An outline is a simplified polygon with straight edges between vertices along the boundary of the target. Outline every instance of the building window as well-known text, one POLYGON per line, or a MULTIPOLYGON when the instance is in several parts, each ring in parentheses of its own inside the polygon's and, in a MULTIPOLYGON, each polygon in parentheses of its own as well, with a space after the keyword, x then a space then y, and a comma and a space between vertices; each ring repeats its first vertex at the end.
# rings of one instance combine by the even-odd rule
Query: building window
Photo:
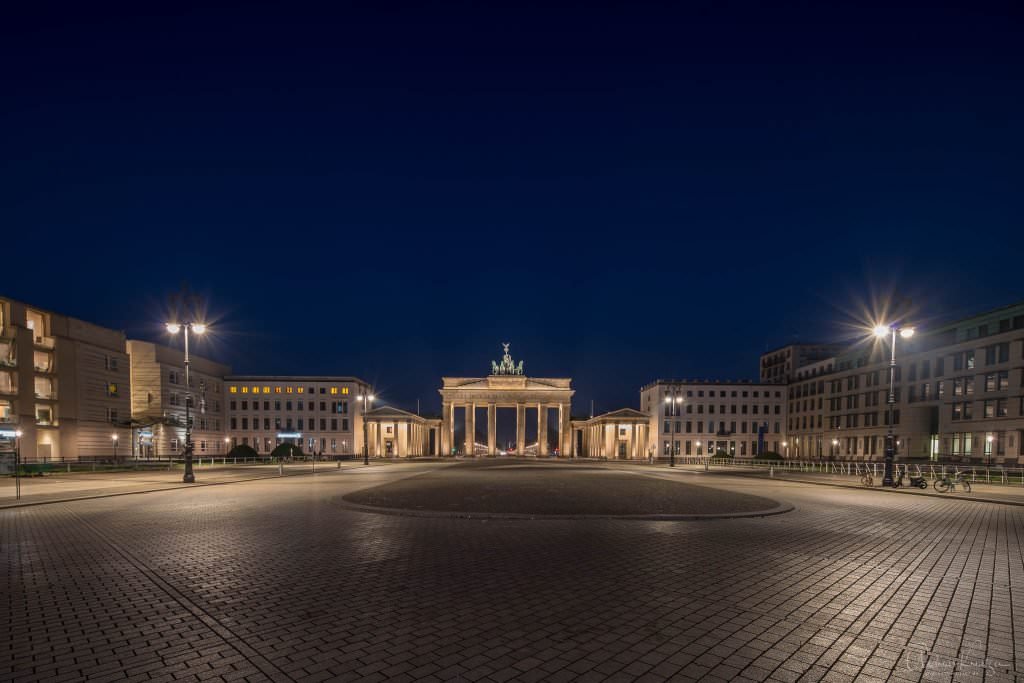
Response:
POLYGON ((178 450, 178 438, 171 438, 169 441, 170 449, 175 454, 178 450))
POLYGON ((349 431, 349 422, 348 418, 343 418, 342 421, 342 431, 349 431))
POLYGON ((118 397, 118 387, 117 383, 107 383, 107 397, 118 397))

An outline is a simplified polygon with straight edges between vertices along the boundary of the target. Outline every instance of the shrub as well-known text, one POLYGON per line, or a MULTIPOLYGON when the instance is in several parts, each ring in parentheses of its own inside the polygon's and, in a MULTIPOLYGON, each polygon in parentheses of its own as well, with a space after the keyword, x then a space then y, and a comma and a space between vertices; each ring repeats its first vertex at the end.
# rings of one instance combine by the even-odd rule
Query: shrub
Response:
POLYGON ((757 456, 757 459, 762 460, 774 460, 779 461, 784 460, 783 456, 776 452, 769 451, 761 455, 757 456))
POLYGON ((303 455, 301 448, 293 444, 287 443, 282 443, 273 449, 270 455, 273 458, 278 459, 302 457, 303 455))
POLYGON ((248 445, 240 444, 231 449, 227 455, 227 457, 236 458, 257 458, 260 456, 255 449, 248 445))

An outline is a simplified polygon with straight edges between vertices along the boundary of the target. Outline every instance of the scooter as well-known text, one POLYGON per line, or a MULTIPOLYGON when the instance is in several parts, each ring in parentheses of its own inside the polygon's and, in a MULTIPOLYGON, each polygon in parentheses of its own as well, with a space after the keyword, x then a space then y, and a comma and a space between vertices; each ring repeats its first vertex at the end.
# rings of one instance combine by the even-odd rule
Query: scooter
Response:
POLYGON ((909 484, 905 483, 904 478, 909 475, 905 469, 900 471, 898 478, 894 481, 893 486, 894 488, 898 488, 906 486, 916 487, 922 489, 927 489, 927 483, 924 477, 922 476, 915 477, 911 475, 909 477, 909 484))

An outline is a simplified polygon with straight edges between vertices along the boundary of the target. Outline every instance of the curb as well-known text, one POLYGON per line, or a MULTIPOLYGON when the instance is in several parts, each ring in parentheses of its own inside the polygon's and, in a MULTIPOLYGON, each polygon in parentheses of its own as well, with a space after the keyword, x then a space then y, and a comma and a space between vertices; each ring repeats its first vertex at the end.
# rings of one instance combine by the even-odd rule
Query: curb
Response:
POLYGON ((612 514, 540 514, 460 511, 454 512, 383 507, 356 503, 346 500, 344 495, 341 499, 333 502, 343 508, 358 512, 406 517, 496 520, 625 520, 652 521, 699 521, 722 520, 772 516, 792 512, 796 507, 782 502, 773 508, 749 512, 733 513, 687 514, 616 515, 612 514))
MULTIPOLYGON (((39 501, 18 502, 9 504, 0 504, 0 511, 20 508, 97 499, 188 489, 199 487, 218 486, 249 482, 321 474, 310 471, 308 472, 286 473, 281 475, 275 474, 267 476, 246 478, 220 482, 196 483, 188 485, 177 485, 133 491, 110 493, 105 493, 39 501)), ((358 468, 345 468, 341 470, 325 470, 325 472, 335 472, 358 468)), ((375 466, 371 464, 359 468, 375 466)))
POLYGON ((754 478, 784 483, 799 483, 875 492, 936 498, 947 500, 955 500, 1024 507, 1024 501, 1012 501, 980 497, 972 495, 962 496, 956 493, 950 494, 935 493, 922 490, 896 489, 885 487, 867 487, 860 485, 802 479, 797 479, 785 477, 771 478, 760 473, 721 472, 710 471, 709 474, 754 478))

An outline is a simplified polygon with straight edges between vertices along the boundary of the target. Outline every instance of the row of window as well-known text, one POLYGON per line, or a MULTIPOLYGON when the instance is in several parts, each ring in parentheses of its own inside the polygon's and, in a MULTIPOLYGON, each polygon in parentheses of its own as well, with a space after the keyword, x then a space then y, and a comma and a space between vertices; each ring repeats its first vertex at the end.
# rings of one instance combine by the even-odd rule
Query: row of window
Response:
MULTIPOLYGON (((315 411, 316 401, 310 401, 306 402, 289 400, 284 402, 284 410, 291 411, 294 409, 300 412, 304 410, 303 406, 307 404, 309 413, 315 411)), ((344 401, 330 401, 330 412, 338 414, 348 414, 348 400, 344 401)), ((237 410, 240 402, 241 410, 249 410, 249 401, 243 400, 239 402, 232 399, 229 403, 229 407, 232 411, 237 410)), ((282 403, 279 399, 273 402, 273 410, 277 411, 281 411, 282 407, 282 403)), ((326 401, 319 401, 319 410, 325 413, 328 409, 326 401)), ((252 400, 252 410, 260 411, 260 402, 256 400, 252 400)), ((271 410, 271 401, 263 401, 263 410, 267 411, 271 410)))
MULTIPOLYGON (((316 421, 314 417, 307 420, 299 418, 295 421, 291 418, 285 418, 275 417, 273 421, 273 429, 278 430, 292 431, 294 429, 301 431, 307 427, 311 430, 316 430, 316 421)), ((339 431, 339 420, 335 418, 319 418, 319 431, 328 431, 328 423, 331 431, 339 431)), ((229 422, 231 430, 237 430, 240 422, 242 431, 250 429, 250 419, 246 417, 231 417, 229 422)), ((271 428, 271 418, 262 418, 262 429, 268 432, 271 428)), ((260 430, 260 418, 253 417, 251 421, 251 428, 255 431, 260 430)), ((341 418, 341 431, 350 431, 348 418, 341 418)))
MULTIPOLYGON (((349 440, 343 439, 339 442, 334 438, 319 438, 309 437, 306 443, 306 452, 322 454, 327 452, 334 453, 347 453, 351 452, 349 440)), ((244 445, 250 445, 258 452, 270 452, 277 446, 285 442, 297 444, 298 439, 288 439, 264 437, 253 437, 250 443, 249 437, 242 437, 240 442, 244 445)), ((232 437, 231 442, 233 447, 239 444, 239 437, 232 437)))
MULTIPOLYGON (((316 394, 316 388, 311 386, 307 388, 302 386, 252 386, 245 385, 241 386, 231 385, 229 388, 229 393, 254 394, 268 394, 272 393, 279 394, 283 393, 288 394, 294 393, 299 394, 307 393, 312 394, 316 394)), ((319 387, 319 394, 344 395, 349 395, 349 387, 341 387, 333 386, 331 387, 319 387)))
MULTIPOLYGON (((701 456, 705 454, 705 448, 708 455, 747 456, 749 454, 755 457, 764 453, 758 453, 758 441, 750 441, 748 450, 748 442, 744 440, 738 441, 714 441, 710 440, 706 442, 685 440, 686 441, 662 441, 662 455, 667 458, 671 455, 701 456)), ((772 450, 778 453, 779 441, 772 441, 772 450)), ((767 441, 763 448, 767 451, 767 441)))
MULTIPOLYGON (((168 374, 168 382, 173 385, 184 384, 184 372, 172 369, 168 374)), ((213 393, 220 394, 220 384, 217 382, 211 382, 210 385, 213 393)), ((189 375, 189 388, 195 388, 195 376, 189 375)), ((206 381, 200 378, 200 387, 201 391, 205 391, 206 387, 206 381)))
MULTIPOLYGON (((666 402, 664 412, 665 417, 672 417, 684 414, 705 414, 705 404, 698 404, 686 403, 684 408, 684 403, 670 403, 666 402)), ((739 414, 748 414, 748 408, 750 413, 755 415, 759 414, 759 404, 740 404, 739 409, 739 414)), ((722 414, 737 414, 737 404, 720 404, 718 412, 722 414)), ((713 404, 707 404, 707 414, 715 414, 717 407, 713 404)), ((769 404, 763 404, 763 415, 770 415, 770 408, 769 404)), ((781 414, 781 405, 774 404, 774 414, 781 414)))
MULTIPOLYGON (((748 398, 748 390, 718 390, 717 397, 724 398, 730 395, 733 399, 739 397, 748 398)), ((701 389, 695 390, 690 389, 685 392, 686 398, 693 398, 696 392, 696 397, 701 398, 705 397, 705 390, 701 389)), ((668 389, 666 395, 682 396, 681 390, 679 389, 668 389)), ((761 398, 762 390, 752 390, 752 398, 761 398)), ((765 389, 763 392, 763 398, 771 398, 772 391, 765 389)), ((715 390, 707 390, 707 397, 712 398, 716 397, 715 390)), ((781 391, 776 390, 774 393, 775 398, 781 398, 781 391)))
MULTIPOLYGON (((738 424, 740 433, 748 433, 748 423, 749 425, 749 433, 758 433, 759 429, 767 430, 767 423, 763 423, 742 421, 738 423, 735 421, 729 421, 727 430, 725 421, 718 421, 718 432, 715 431, 715 421, 711 420, 707 423, 707 433, 736 433, 738 424)), ((674 433, 682 433, 684 422, 679 420, 673 421, 666 420, 663 424, 662 433, 672 433, 674 428, 674 433)), ((685 433, 693 433, 696 424, 696 433, 704 433, 705 421, 685 421, 685 433)), ((781 422, 774 422, 774 433, 781 433, 781 422)))

